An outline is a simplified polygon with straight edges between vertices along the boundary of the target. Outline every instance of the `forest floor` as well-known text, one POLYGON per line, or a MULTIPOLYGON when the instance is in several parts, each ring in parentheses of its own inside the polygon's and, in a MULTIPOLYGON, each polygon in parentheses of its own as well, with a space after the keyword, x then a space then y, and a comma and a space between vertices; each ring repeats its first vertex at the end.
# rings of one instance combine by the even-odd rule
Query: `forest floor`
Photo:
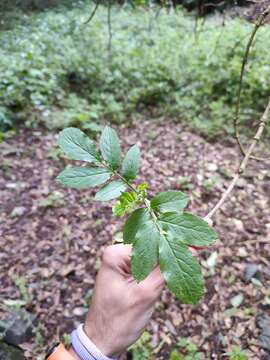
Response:
MULTIPOLYGON (((24 306, 31 312, 38 314, 40 321, 38 349, 45 350, 46 344, 58 339, 59 334, 69 333, 84 317, 95 279, 104 246, 118 239, 123 219, 117 220, 111 215, 111 206, 93 202, 93 190, 81 191, 63 188, 54 179, 69 161, 63 158, 56 146, 57 135, 42 129, 33 131, 22 129, 13 137, 0 144, 0 270, 1 296, 0 317, 8 310, 8 300, 26 300, 24 306)), ((148 327, 154 359, 168 359, 170 351, 176 348, 179 337, 184 337, 195 343, 207 359, 226 359, 225 354, 235 343, 248 350, 248 359, 270 359, 270 352, 265 351, 259 339, 258 317, 270 313, 270 177, 269 164, 252 161, 246 174, 239 182, 236 190, 215 219, 215 226, 221 239, 210 249, 203 251, 199 255, 206 280, 206 293, 202 302, 196 306, 181 305, 167 290, 163 292, 161 300, 157 303, 153 319, 148 327)), ((204 216, 218 199, 222 191, 227 187, 238 162, 239 155, 235 143, 209 143, 202 138, 185 130, 181 125, 170 122, 141 121, 130 127, 119 129, 119 135, 124 149, 137 142, 142 151, 141 179, 150 183, 150 195, 160 190, 178 189, 189 192, 191 200, 188 210, 204 216)), ((26 343, 22 346, 31 359, 37 359, 37 345, 35 337, 32 342, 26 343)))
MULTIPOLYGON (((258 17, 270 4, 270 0, 254 0, 256 1, 251 1, 250 5, 241 7, 242 6, 232 6, 232 8, 226 12, 233 15, 234 16, 238 16, 243 17, 249 20, 255 21, 258 17)), ((270 15, 268 15, 267 20, 268 24, 270 21, 270 15)))

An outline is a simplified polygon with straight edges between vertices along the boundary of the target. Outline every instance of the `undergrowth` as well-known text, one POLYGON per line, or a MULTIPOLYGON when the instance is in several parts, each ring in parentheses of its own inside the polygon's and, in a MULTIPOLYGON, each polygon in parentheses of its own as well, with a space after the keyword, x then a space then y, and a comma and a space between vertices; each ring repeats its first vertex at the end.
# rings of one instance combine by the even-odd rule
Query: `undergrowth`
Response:
MULTIPOLYGON (((168 14, 163 9, 157 18, 155 9, 151 10, 114 7, 112 13, 112 29, 113 35, 111 52, 107 51, 108 43, 107 14, 105 8, 101 7, 89 25, 83 24, 90 12, 89 3, 72 10, 51 11, 30 15, 26 15, 22 24, 18 24, 13 30, 0 32, 0 72, 0 127, 2 131, 22 122, 30 127, 43 122, 48 128, 61 128, 72 125, 78 125, 85 129, 90 124, 105 120, 117 123, 122 123, 136 118, 136 114, 143 112, 152 118, 166 116, 182 122, 211 138, 221 134, 232 134, 232 117, 244 48, 251 30, 251 24, 239 19, 227 20, 223 27, 218 17, 211 17, 204 24, 199 23, 195 33, 194 18, 179 10, 173 14, 168 14)), ((268 49, 270 30, 266 25, 260 32, 256 43, 251 53, 247 76, 244 81, 241 121, 248 121, 248 128, 252 128, 253 123, 265 104, 265 100, 269 95, 270 66, 268 49)))

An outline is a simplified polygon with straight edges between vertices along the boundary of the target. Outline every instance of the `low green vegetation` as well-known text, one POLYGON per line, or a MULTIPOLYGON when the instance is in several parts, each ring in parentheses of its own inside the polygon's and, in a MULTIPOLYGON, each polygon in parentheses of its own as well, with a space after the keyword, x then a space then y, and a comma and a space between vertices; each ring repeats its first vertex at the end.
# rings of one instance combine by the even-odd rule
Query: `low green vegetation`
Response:
POLYGON ((170 355, 169 360, 204 360, 205 358, 203 354, 204 353, 199 352, 198 349, 197 345, 192 342, 186 338, 179 338, 177 344, 177 348, 180 350, 173 350, 170 355))
POLYGON ((135 360, 148 360, 152 358, 154 349, 153 348, 151 344, 151 335, 149 332, 145 331, 140 338, 135 344, 131 346, 129 350, 132 355, 132 359, 135 360))
MULTIPOLYGON (((0 72, 0 127, 2 131, 22 123, 28 126, 35 126, 43 122, 48 128, 61 128, 72 125, 78 125, 85 129, 93 127, 104 120, 121 123, 136 119, 136 114, 143 112, 150 118, 163 116, 171 117, 210 137, 214 137, 220 134, 231 134, 233 110, 244 48, 251 30, 251 24, 238 19, 228 20, 224 26, 218 17, 209 18, 205 23, 199 23, 195 32, 194 18, 179 10, 173 14, 168 14, 163 9, 157 17, 156 9, 151 10, 114 7, 112 11, 112 42, 110 52, 108 48, 107 10, 102 6, 90 24, 84 24, 91 9, 88 3, 71 10, 67 9, 24 15, 23 21, 9 31, 0 31, 0 72)), ((244 81, 241 121, 249 121, 249 129, 266 104, 269 94, 270 70, 269 59, 270 29, 266 27, 260 30, 256 44, 252 50, 248 73, 244 81)))
MULTIPOLYGON (((208 360, 209 358, 205 356, 202 352, 200 352, 196 344, 187 338, 181 337, 177 341, 175 347, 168 356, 168 360, 208 360)), ((130 349, 130 351, 134 360, 148 360, 156 358, 154 355, 158 349, 154 349, 151 343, 151 335, 146 331, 141 337, 130 349)), ((230 360, 247 360, 248 358, 247 352, 243 350, 237 345, 233 345, 230 351, 223 354, 224 358, 226 357, 230 360)))
POLYGON ((21 300, 26 304, 30 302, 31 301, 31 297, 29 291, 26 279, 23 277, 14 274, 11 275, 13 281, 19 290, 21 296, 21 300))
POLYGON ((248 360, 248 356, 246 352, 247 351, 242 350, 240 346, 234 345, 231 350, 231 351, 227 353, 229 360, 248 360))
MULTIPOLYGON (((18 311, 22 308, 29 304, 31 302, 31 298, 28 287, 26 279, 24 277, 16 275, 14 272, 12 275, 11 273, 11 278, 14 283, 18 289, 20 294, 19 298, 15 299, 3 299, 2 303, 4 307, 8 307, 18 311)), ((1 325, 1 320, 0 322, 0 327, 1 325)), ((1 331, 0 333, 0 338, 1 336, 1 331)), ((4 325, 5 321, 3 321, 4 325)), ((5 324, 4 327, 5 329, 5 324)))

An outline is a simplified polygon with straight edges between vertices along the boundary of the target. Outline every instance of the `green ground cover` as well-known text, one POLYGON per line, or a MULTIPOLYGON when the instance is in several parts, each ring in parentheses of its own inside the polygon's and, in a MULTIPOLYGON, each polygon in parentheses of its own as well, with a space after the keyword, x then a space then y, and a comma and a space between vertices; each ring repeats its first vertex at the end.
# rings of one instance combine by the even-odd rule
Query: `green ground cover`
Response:
MULTIPOLYGON (((101 7, 90 25, 83 24, 91 10, 88 4, 83 4, 71 10, 61 9, 25 15, 21 14, 24 19, 11 29, 0 32, 0 126, 2 131, 17 124, 23 123, 31 127, 41 122, 49 128, 60 128, 70 125, 78 125, 86 128, 104 120, 117 123, 122 123, 136 117, 138 113, 144 113, 152 117, 171 117, 210 137, 232 133, 232 119, 243 52, 249 36, 252 25, 240 19, 227 20, 223 26, 219 17, 212 17, 198 24, 195 32, 195 18, 180 10, 173 14, 168 14, 163 9, 157 18, 157 9, 151 10, 113 7, 111 19, 112 24, 112 38, 110 52, 108 48, 107 8, 101 7)), ((242 122, 249 121, 249 129, 266 104, 270 91, 270 69, 269 60, 270 30, 267 26, 259 31, 259 36, 251 54, 247 75, 244 81, 241 118, 242 122)))

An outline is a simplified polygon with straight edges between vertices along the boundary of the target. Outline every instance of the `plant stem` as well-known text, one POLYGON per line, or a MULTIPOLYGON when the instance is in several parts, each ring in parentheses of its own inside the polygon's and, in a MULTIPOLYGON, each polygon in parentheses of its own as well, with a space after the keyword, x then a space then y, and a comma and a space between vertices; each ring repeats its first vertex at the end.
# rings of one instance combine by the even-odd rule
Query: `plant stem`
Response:
MULTIPOLYGON (((158 222, 158 218, 154 211, 151 208, 150 201, 148 198, 144 198, 143 201, 153 220, 157 228, 161 235, 164 235, 164 231, 163 231, 158 222)), ((139 195, 139 193, 135 187, 127 180, 120 174, 116 171, 113 171, 113 174, 117 176, 119 178, 133 191, 138 195, 139 195)), ((106 165, 108 164, 103 163, 104 166, 112 171, 112 169, 111 168, 106 165)))
MULTIPOLYGON (((158 222, 158 218, 154 211, 151 208, 150 201, 148 198, 144 198, 143 201, 151 216, 157 228, 161 235, 163 234, 163 231, 158 222)), ((122 175, 116 172, 115 174, 124 182, 125 182, 128 187, 137 194, 139 194, 136 188, 131 185, 126 179, 121 176, 122 175)))
POLYGON ((212 218, 213 216, 216 212, 224 203, 227 199, 234 188, 237 182, 240 177, 244 172, 250 159, 251 159, 251 155, 254 149, 259 141, 266 126, 268 119, 270 111, 270 99, 269 102, 263 114, 260 119, 259 125, 255 135, 247 151, 246 151, 244 159, 241 162, 238 167, 238 169, 233 178, 229 186, 213 209, 206 215, 205 219, 206 221, 212 218))
POLYGON ((87 20, 86 22, 85 20, 85 24, 88 24, 90 21, 91 23, 91 21, 95 15, 98 8, 100 4, 100 0, 96 2, 94 9, 91 14, 87 20))
MULTIPOLYGON (((270 12, 270 6, 267 6, 260 16, 258 18, 256 22, 246 48, 244 56, 242 63, 238 89, 237 96, 237 100, 235 113, 234 122, 235 138, 242 154, 244 156, 246 155, 246 151, 242 143, 240 138, 239 125, 239 120, 241 100, 241 94, 243 86, 243 81, 245 69, 248 59, 251 47, 255 38, 255 36, 257 32, 270 12)), ((259 160, 268 160, 263 158, 258 158, 253 156, 251 158, 259 160)))
POLYGON ((117 172, 114 172, 114 174, 120 178, 128 187, 138 195, 139 195, 139 193, 135 187, 131 184, 130 184, 128 180, 125 179, 122 175, 117 172))
POLYGON ((153 220, 153 221, 155 224, 160 234, 160 235, 164 235, 164 232, 160 226, 158 222, 158 218, 154 211, 151 208, 149 199, 145 198, 144 201, 145 204, 153 220))

